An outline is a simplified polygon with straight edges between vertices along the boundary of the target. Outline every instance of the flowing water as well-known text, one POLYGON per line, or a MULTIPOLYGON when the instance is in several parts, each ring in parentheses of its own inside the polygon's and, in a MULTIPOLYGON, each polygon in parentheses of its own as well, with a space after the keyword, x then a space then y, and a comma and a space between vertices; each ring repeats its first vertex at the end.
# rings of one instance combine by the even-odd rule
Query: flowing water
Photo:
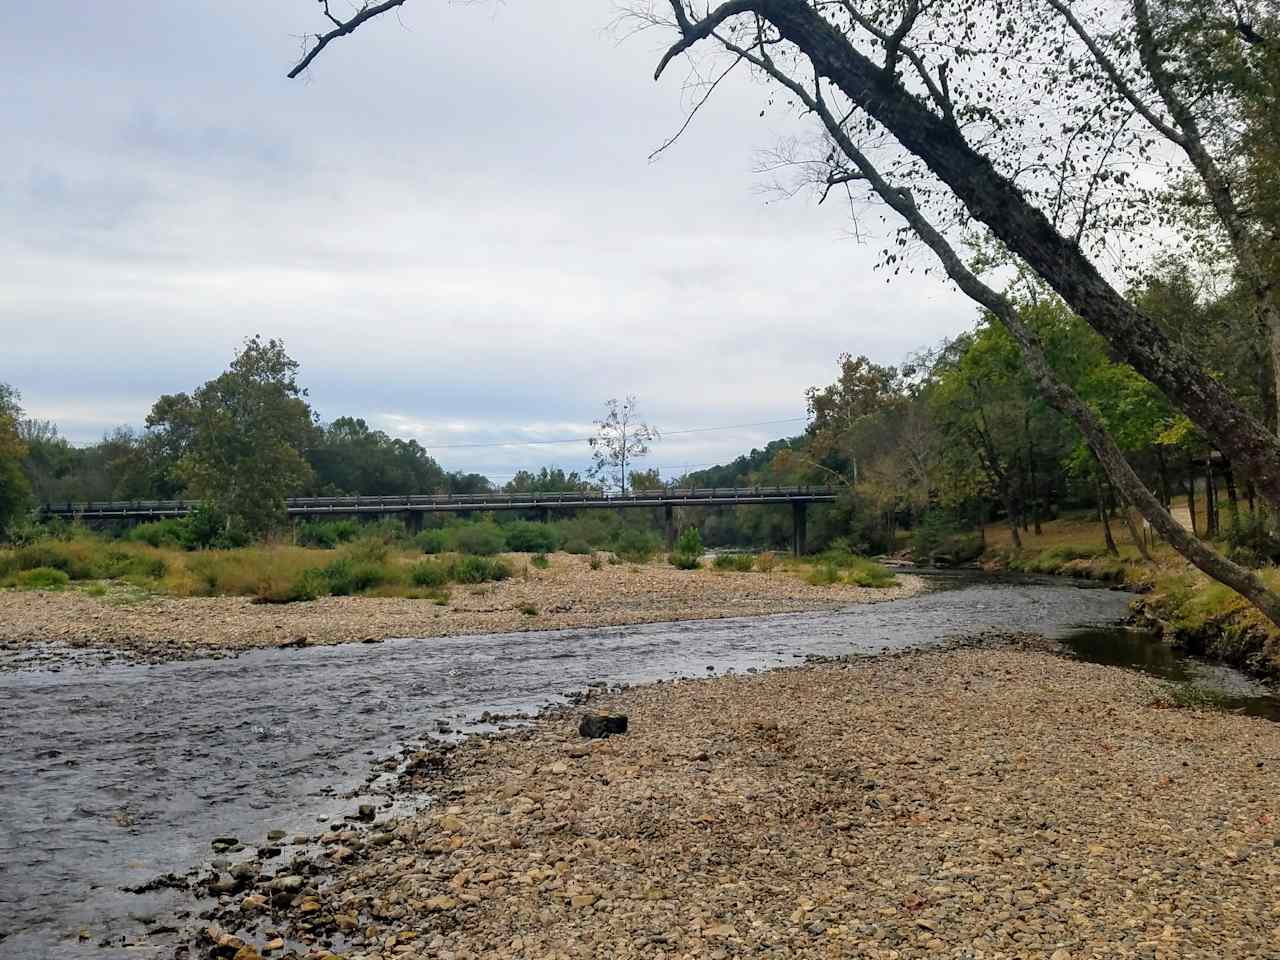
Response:
POLYGON ((210 856, 210 839, 228 835, 258 844, 269 830, 316 832, 318 821, 351 813, 372 761, 404 742, 435 734, 443 723, 462 731, 493 729, 478 721, 483 712, 533 711, 591 683, 637 682, 786 665, 810 655, 866 654, 936 643, 950 635, 993 629, 1095 637, 1079 628, 1111 625, 1124 615, 1128 598, 1120 593, 1046 581, 1001 582, 971 576, 939 579, 939 589, 908 600, 823 612, 741 619, 260 651, 233 658, 154 665, 79 662, 0 672, 0 959, 169 956, 165 933, 180 900, 173 891, 123 892, 169 872, 183 873, 210 856))

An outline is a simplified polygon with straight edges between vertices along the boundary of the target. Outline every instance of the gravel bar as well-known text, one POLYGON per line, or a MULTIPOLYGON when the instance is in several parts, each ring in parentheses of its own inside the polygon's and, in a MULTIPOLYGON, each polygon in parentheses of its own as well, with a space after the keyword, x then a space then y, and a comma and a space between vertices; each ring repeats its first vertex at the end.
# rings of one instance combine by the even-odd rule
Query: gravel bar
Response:
POLYGON ((592 698, 588 706, 629 716, 628 734, 590 741, 577 734, 581 708, 548 716, 526 731, 409 756, 403 789, 441 798, 421 813, 329 832, 313 859, 241 869, 251 886, 222 896, 217 913, 195 935, 193 957, 343 957, 349 960, 523 958, 1011 958, 1280 958, 1280 725, 1231 714, 1164 708, 1159 682, 1120 669, 1072 661, 1024 640, 643 687, 592 698))

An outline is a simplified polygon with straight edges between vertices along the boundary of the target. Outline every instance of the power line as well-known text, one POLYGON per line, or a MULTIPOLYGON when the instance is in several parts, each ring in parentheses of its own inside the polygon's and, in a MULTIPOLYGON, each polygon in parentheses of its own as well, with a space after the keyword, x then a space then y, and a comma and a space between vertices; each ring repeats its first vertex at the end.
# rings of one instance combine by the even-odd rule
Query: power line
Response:
MULTIPOLYGON (((489 448, 515 446, 551 445, 586 442, 594 438, 590 437, 575 437, 559 439, 443 444, 435 444, 427 443, 427 447, 432 450, 474 448, 489 448)), ((795 417, 776 420, 712 427, 690 428, 673 431, 665 431, 661 433, 663 437, 766 426, 807 420, 807 417, 795 417)))

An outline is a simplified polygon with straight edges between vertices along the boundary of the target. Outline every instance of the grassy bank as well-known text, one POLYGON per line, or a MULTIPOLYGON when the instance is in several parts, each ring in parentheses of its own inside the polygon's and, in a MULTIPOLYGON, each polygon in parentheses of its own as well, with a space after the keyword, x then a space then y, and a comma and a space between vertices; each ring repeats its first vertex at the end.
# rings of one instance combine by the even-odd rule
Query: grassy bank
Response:
MULTIPOLYGON (((191 550, 181 544, 171 524, 147 524, 128 539, 114 539, 79 529, 0 551, 0 587, 47 591, 76 589, 104 597, 114 587, 132 588, 135 593, 174 597, 250 597, 264 603, 286 603, 344 596, 400 597, 448 603, 451 587, 485 585, 547 569, 550 562, 546 546, 554 541, 551 530, 532 523, 500 530, 494 524, 473 523, 410 538, 397 529, 337 523, 300 528, 297 539, 305 544, 262 544, 235 548, 191 550), (511 552, 513 541, 530 552, 511 552)), ((898 582, 885 567, 838 549, 802 561, 769 553, 716 555, 708 564, 699 549, 694 555, 672 553, 671 564, 687 571, 707 566, 718 575, 786 573, 815 586, 893 587, 898 582)), ((654 544, 623 532, 610 552, 586 551, 589 569, 598 570, 607 565, 648 563, 655 553, 654 544)))
MULTIPOLYGON (((1120 521, 1112 521, 1119 556, 1108 553, 1101 522, 1091 518, 1075 517, 1043 523, 1043 533, 1022 532, 1023 548, 1014 548, 1007 527, 992 525, 984 531, 987 547, 983 560, 987 568, 1039 574, 1070 576, 1115 584, 1138 592, 1134 612, 1173 644, 1190 652, 1232 664, 1257 675, 1280 677, 1280 631, 1235 592, 1203 575, 1165 544, 1152 545, 1150 562, 1143 558, 1120 521)), ((1270 566, 1258 570, 1260 576, 1275 589, 1280 589, 1280 569, 1270 566)))

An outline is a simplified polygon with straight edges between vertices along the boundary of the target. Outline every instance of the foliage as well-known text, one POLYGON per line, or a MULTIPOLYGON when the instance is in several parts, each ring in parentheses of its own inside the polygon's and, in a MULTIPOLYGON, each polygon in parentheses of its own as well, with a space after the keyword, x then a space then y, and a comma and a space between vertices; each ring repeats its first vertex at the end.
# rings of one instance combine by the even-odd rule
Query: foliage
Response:
POLYGON ((503 487, 505 493, 546 493, 587 491, 592 488, 591 484, 582 478, 576 471, 567 473, 560 467, 544 467, 536 474, 524 469, 519 470, 503 487))
POLYGON ((317 441, 306 448, 306 459, 310 466, 311 476, 308 489, 317 495, 416 495, 446 492, 448 482, 445 472, 417 441, 391 437, 382 431, 372 430, 364 419, 345 416, 319 428, 317 441))
POLYGON ((752 571, 756 558, 753 554, 721 553, 715 556, 713 563, 715 569, 724 571, 747 572, 752 571))
POLYGON ((409 575, 410 580, 415 586, 423 587, 438 588, 448 583, 450 579, 450 568, 446 563, 436 560, 424 560, 417 563, 410 568, 409 575))
POLYGON ((589 560, 589 566, 591 570, 600 570, 603 565, 601 558, 598 554, 592 553, 589 560))
POLYGON ((29 508, 31 491, 28 479, 22 468, 22 462, 28 452, 28 446, 19 434, 19 424, 22 419, 22 411, 19 405, 20 395, 8 384, 0 383, 0 539, 4 539, 9 529, 29 508))
POLYGON ((17 586, 23 589, 38 590, 63 590, 70 582, 70 578, 67 573, 62 570, 49 567, 37 567, 18 573, 14 578, 17 586))
POLYGON ((423 553, 430 555, 446 552, 450 546, 450 540, 449 533, 443 529, 428 529, 422 531, 415 536, 414 541, 423 553))
POLYGON ((361 534, 361 524, 355 520, 343 519, 324 521, 314 520, 301 523, 297 526, 295 539, 298 546, 332 549, 351 541, 361 534))
POLYGON ((585 555, 592 552, 592 546, 587 540, 580 537, 574 537, 564 543, 563 550, 567 553, 577 555, 585 555))
POLYGON ((458 557, 450 566, 450 579, 458 583, 469 584, 506 580, 512 576, 512 570, 508 562, 502 558, 471 555, 458 557))
POLYGON ((449 529, 449 541, 452 548, 462 553, 477 556, 493 556, 506 550, 507 543, 502 529, 491 523, 475 523, 473 524, 461 524, 449 529))
POLYGON ((514 552, 535 553, 543 553, 556 550, 557 538, 554 530, 548 524, 523 521, 516 521, 503 527, 507 549, 514 552))
POLYGON ((540 552, 533 555, 530 561, 533 566, 540 569, 545 569, 549 567, 550 562, 546 553, 540 552))
POLYGON ((303 454, 315 435, 312 413, 306 399, 306 391, 296 383, 298 365, 285 351, 283 342, 255 337, 246 341, 227 371, 191 393, 160 397, 147 419, 147 429, 166 438, 167 445, 180 452, 175 465, 176 475, 190 492, 226 516, 226 529, 256 535, 280 526, 284 519, 284 500, 310 480, 312 472, 303 454))
POLYGON ((1280 536, 1264 511, 1241 511, 1226 528, 1225 538, 1232 558, 1239 562, 1255 567, 1280 562, 1280 536))
POLYGON ((704 549, 700 533, 697 527, 690 526, 681 533, 676 542, 675 548, 669 558, 669 562, 678 568, 687 570, 700 568, 704 549))
POLYGON ((651 559, 658 551, 659 541, 655 534, 637 528, 630 527, 620 530, 613 542, 613 549, 615 554, 624 561, 632 563, 644 563, 651 559))
POLYGON ((770 551, 766 551, 758 555, 755 560, 755 566, 759 573, 770 573, 774 571, 778 564, 777 555, 770 551))
POLYGON ((597 433, 589 442, 593 459, 590 475, 604 481, 607 488, 624 493, 628 492, 628 466, 649 452, 649 444, 660 438, 658 430, 639 419, 636 398, 628 395, 622 402, 612 398, 606 401, 607 412, 604 418, 595 421, 597 433))

